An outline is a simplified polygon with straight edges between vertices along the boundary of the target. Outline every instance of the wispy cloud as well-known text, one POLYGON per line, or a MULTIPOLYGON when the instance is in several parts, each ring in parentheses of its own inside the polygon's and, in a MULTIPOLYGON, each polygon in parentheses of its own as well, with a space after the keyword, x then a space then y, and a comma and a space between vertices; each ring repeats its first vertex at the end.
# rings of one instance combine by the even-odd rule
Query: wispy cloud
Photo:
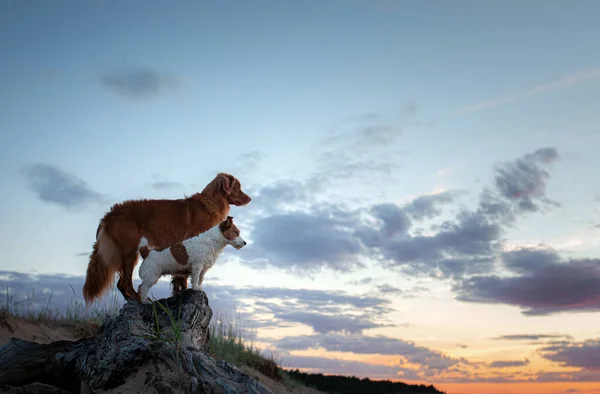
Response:
POLYGON ((318 166, 320 170, 320 176, 345 182, 358 180, 365 181, 370 181, 379 176, 389 177, 400 168, 399 161, 399 155, 406 152, 398 143, 405 131, 411 129, 422 129, 427 128, 426 122, 417 122, 418 108, 414 102, 408 101, 392 117, 377 113, 366 113, 349 117, 342 120, 320 139, 314 147, 318 166))
POLYGON ((469 112, 493 107, 528 98, 538 94, 554 90, 571 88, 586 82, 594 81, 600 79, 600 68, 589 70, 581 71, 567 75, 562 78, 553 81, 547 82, 529 89, 513 93, 506 96, 500 97, 466 106, 461 108, 461 112, 469 112))
POLYGON ((140 67, 138 68, 130 68, 115 70, 102 74, 99 79, 102 85, 114 93, 130 99, 140 100, 153 98, 164 93, 178 88, 180 83, 177 77, 161 74, 154 70, 148 68, 140 67))
POLYGON ((39 199, 46 202, 58 205, 64 208, 69 209, 81 208, 91 203, 105 203, 105 197, 101 194, 91 189, 84 180, 53 165, 42 163, 34 163, 23 167, 21 173, 27 182, 30 189, 34 191, 39 199))
POLYGON ((225 162, 219 163, 220 167, 214 169, 214 173, 222 171, 230 173, 237 177, 247 176, 256 172, 259 168, 261 163, 265 158, 265 154, 258 150, 250 150, 238 156, 233 160, 225 162))
POLYGON ((501 368, 520 367, 524 366, 528 364, 529 364, 529 360, 527 358, 523 361, 519 360, 497 361, 490 363, 490 367, 493 368, 501 368))
POLYGON ((527 340, 527 341, 531 340, 550 339, 564 338, 568 338, 572 339, 571 335, 547 334, 540 334, 534 333, 536 334, 512 334, 504 335, 492 338, 492 339, 497 340, 501 340, 520 341, 527 340))
POLYGON ((439 178, 444 178, 449 176, 453 174, 459 167, 459 165, 456 165, 452 166, 446 167, 439 169, 441 170, 436 171, 435 176, 439 178))
POLYGON ((152 188, 156 190, 165 190, 180 189, 184 189, 184 185, 180 182, 172 181, 156 181, 151 184, 152 188))
POLYGON ((342 335, 336 334, 323 335, 318 334, 314 335, 296 336, 285 337, 277 342, 278 349, 287 350, 294 350, 323 349, 328 351, 343 352, 358 354, 376 354, 396 356, 401 357, 410 363, 418 365, 427 371, 439 372, 454 367, 458 364, 469 364, 467 360, 451 357, 439 351, 415 344, 414 342, 385 336, 342 335))

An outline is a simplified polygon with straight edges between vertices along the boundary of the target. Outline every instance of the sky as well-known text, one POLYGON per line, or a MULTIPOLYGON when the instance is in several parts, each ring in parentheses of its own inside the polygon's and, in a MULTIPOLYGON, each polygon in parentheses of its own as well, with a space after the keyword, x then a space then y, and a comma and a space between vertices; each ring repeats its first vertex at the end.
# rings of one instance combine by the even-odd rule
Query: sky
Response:
MULTIPOLYGON (((600 393, 600 186, 598 182, 600 138, 600 2, 583 0, 577 2, 461 1, 434 2, 375 0, 279 2, 139 1, 5 1, 0 2, 0 129, 3 137, 0 146, 0 248, 0 289, 16 299, 32 292, 49 296, 60 309, 80 295, 98 221, 113 203, 136 198, 183 198, 201 190, 220 170, 234 174, 253 201, 230 211, 248 244, 242 250, 226 249, 206 277, 204 286, 215 313, 239 315, 255 344, 293 369, 431 384, 451 394, 500 393, 600 393)), ((167 276, 150 291, 155 297, 168 295, 167 276)))

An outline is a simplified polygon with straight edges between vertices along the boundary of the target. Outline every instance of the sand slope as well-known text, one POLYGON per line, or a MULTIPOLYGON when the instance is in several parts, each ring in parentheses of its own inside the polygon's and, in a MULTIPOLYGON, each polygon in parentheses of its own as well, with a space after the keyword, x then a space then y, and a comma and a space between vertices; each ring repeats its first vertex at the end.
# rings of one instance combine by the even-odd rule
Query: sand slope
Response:
POLYGON ((8 315, 0 319, 0 346, 6 344, 12 336, 13 337, 34 342, 46 344, 51 342, 63 340, 75 341, 95 334, 96 326, 89 324, 84 324, 64 323, 49 321, 29 321, 23 318, 8 315))

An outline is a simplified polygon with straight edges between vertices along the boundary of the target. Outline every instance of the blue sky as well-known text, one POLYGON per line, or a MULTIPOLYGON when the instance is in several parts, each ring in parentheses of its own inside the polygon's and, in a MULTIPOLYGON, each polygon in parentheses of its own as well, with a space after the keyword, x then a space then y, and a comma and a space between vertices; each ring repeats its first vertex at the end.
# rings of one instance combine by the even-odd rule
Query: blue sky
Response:
MULTIPOLYGON (((459 356, 491 359, 490 342, 483 341, 479 353, 459 353, 440 325, 419 315, 420 308, 472 315, 475 310, 491 315, 483 333, 496 330, 504 312, 509 316, 505 331, 535 330, 561 320, 551 313, 539 327, 516 306, 530 296, 551 309, 557 307, 536 281, 510 283, 523 298, 516 301, 476 290, 480 283, 467 276, 507 272, 498 254, 526 245, 516 275, 527 275, 537 260, 549 265, 553 260, 533 247, 542 242, 563 260, 589 258, 597 266, 600 255, 600 212, 597 151, 600 147, 600 49, 599 2, 499 2, 336 1, 272 2, 124 2, 6 2, 0 3, 0 108, 2 196, 0 234, 4 255, 2 270, 29 273, 84 275, 93 240, 99 219, 112 203, 131 198, 176 198, 199 191, 219 170, 234 173, 253 197, 251 205, 231 210, 251 243, 244 250, 225 252, 223 264, 207 274, 232 287, 255 286, 368 294, 373 291, 393 304, 381 317, 397 324, 409 319, 417 328, 412 330, 375 328, 373 333, 413 340, 459 356), (518 212, 515 222, 497 224, 503 235, 489 235, 495 263, 478 271, 442 278, 422 269, 440 256, 420 256, 429 262, 406 262, 399 257, 400 247, 423 248, 433 248, 432 242, 456 242, 460 235, 435 237, 443 220, 456 225, 461 236, 483 234, 460 220, 461 209, 476 215, 482 190, 489 188, 514 207, 530 197, 535 208, 518 212), (378 230, 377 219, 400 239, 385 245, 368 244, 366 226, 378 230), (531 194, 503 195, 497 179, 531 194), (385 285, 399 289, 426 288, 407 300, 385 285), (436 211, 430 217, 417 210, 415 200, 436 211), (315 231, 300 232, 296 226, 310 225, 315 231), (500 303, 479 303, 487 297, 500 303), (367 226, 362 215, 372 215, 367 226), (496 172, 505 164, 508 172, 496 172)), ((559 326, 579 341, 599 335, 597 330, 581 328, 596 320, 600 293, 586 294, 587 312, 572 313, 575 322, 559 326)), ((312 335, 297 315, 291 328, 271 327, 279 335, 312 335)), ((592 266, 587 273, 600 283, 599 271, 592 266)), ((444 374, 420 376, 445 382, 444 374)), ((550 367, 537 359, 536 373, 550 367)), ((506 357, 524 358, 513 348, 506 357)))

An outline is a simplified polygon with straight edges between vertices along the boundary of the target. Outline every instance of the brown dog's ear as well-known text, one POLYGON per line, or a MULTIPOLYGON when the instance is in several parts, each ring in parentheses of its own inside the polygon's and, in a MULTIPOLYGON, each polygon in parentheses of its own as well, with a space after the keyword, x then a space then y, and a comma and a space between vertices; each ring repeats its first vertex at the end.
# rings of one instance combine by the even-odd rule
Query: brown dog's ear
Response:
POLYGON ((233 184, 233 176, 227 174, 221 173, 218 176, 221 189, 224 193, 226 195, 230 195, 233 184))
POLYGON ((232 216, 228 216, 226 220, 227 222, 227 227, 231 227, 233 223, 233 218, 232 216))

